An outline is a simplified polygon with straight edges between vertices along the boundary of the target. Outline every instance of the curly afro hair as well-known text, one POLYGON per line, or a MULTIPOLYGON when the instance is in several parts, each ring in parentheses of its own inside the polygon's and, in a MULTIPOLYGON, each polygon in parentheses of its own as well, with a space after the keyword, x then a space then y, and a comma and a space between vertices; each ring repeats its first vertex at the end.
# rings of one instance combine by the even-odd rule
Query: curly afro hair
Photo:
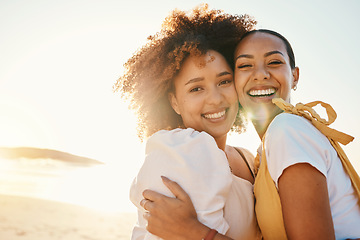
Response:
MULTIPOLYGON (((114 90, 120 92, 122 97, 130 101, 129 108, 135 110, 138 121, 138 135, 141 140, 162 129, 173 129, 179 127, 184 127, 181 117, 172 108, 168 99, 169 92, 173 91, 173 84, 174 78, 178 73, 184 60, 189 56, 200 56, 204 54, 209 50, 214 50, 222 54, 232 67, 234 66, 233 53, 236 45, 244 34, 254 28, 257 22, 247 15, 232 15, 223 13, 221 10, 210 10, 207 4, 198 6, 189 12, 180 11, 176 9, 164 20, 161 30, 154 35, 148 37, 147 43, 138 50, 134 54, 124 65, 125 72, 117 81, 114 85, 114 90)), ((240 133, 243 128, 243 122, 239 113, 232 129, 240 133)))

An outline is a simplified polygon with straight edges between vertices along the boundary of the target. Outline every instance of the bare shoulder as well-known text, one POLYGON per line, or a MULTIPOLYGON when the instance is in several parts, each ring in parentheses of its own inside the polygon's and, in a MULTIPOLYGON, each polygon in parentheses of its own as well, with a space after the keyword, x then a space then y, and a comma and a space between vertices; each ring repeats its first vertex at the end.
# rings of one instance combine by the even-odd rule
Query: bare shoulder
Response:
POLYGON ((254 155, 248 150, 244 148, 228 146, 228 144, 225 149, 226 154, 228 158, 229 164, 232 170, 233 174, 239 177, 247 180, 251 182, 253 182, 253 178, 252 174, 254 170, 254 155))
POLYGON ((253 168, 254 164, 254 162, 255 156, 248 149, 240 147, 234 147, 235 149, 240 150, 243 154, 245 158, 244 161, 245 159, 252 168, 253 168))

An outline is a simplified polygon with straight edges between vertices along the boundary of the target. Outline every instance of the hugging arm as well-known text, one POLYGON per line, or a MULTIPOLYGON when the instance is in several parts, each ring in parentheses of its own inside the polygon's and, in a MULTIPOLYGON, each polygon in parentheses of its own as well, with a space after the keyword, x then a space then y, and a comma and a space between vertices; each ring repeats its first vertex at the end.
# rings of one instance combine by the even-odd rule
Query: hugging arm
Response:
MULTIPOLYGON (((151 190, 145 190, 143 193, 144 198, 150 200, 145 202, 143 206, 149 212, 144 215, 148 222, 147 229, 149 232, 166 240, 168 239, 183 240, 197 240, 205 238, 210 229, 199 221, 191 199, 185 191, 175 182, 168 179, 169 178, 162 177, 164 183, 174 195, 175 198, 166 196, 151 190)), ((215 235, 214 240, 230 240, 232 239, 219 233, 215 235)))
POLYGON ((192 208, 196 210, 195 219, 222 233, 226 233, 229 228, 229 226, 223 214, 223 210, 228 193, 230 190, 232 178, 226 158, 225 154, 217 148, 216 143, 208 134, 197 132, 192 129, 176 129, 169 131, 160 131, 151 136, 148 140, 146 146, 146 155, 145 160, 141 168, 130 189, 130 199, 138 209, 138 222, 133 231, 133 240, 140 239, 144 236, 148 239, 159 239, 147 231, 148 225, 145 217, 149 214, 144 211, 149 209, 148 201, 142 201, 144 190, 149 189, 168 197, 165 199, 176 199, 175 196, 163 183, 160 176, 168 176, 180 183, 182 187, 193 200, 192 208))

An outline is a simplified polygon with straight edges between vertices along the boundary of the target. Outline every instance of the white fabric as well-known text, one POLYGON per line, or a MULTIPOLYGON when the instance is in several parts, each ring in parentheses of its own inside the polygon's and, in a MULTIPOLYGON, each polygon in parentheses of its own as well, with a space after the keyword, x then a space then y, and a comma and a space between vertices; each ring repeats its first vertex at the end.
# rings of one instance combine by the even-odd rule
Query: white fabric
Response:
POLYGON ((298 163, 307 163, 313 166, 327 178, 329 197, 335 231, 336 239, 356 238, 360 237, 360 209, 357 203, 358 200, 354 194, 354 190, 348 176, 343 169, 341 162, 336 152, 326 137, 312 125, 309 121, 302 117, 291 114, 284 113, 277 116, 269 126, 265 136, 265 141, 266 157, 270 174, 277 186, 279 178, 286 168, 298 163))
POLYGON ((253 184, 246 180, 238 177, 234 175, 232 175, 233 182, 229 193, 225 203, 224 212, 224 217, 229 225, 229 229, 225 235, 233 239, 250 240, 261 239, 261 235, 258 227, 255 215, 254 207, 253 184))
POLYGON ((199 221, 212 228, 217 229, 220 233, 225 234, 229 229, 229 223, 232 230, 231 232, 235 239, 235 234, 250 235, 252 240, 257 232, 256 223, 254 215, 254 201, 252 189, 252 184, 241 179, 235 179, 231 173, 225 153, 217 147, 215 140, 205 132, 198 132, 190 128, 188 129, 177 129, 169 131, 163 130, 156 133, 148 139, 146 147, 146 155, 144 163, 137 176, 134 180, 130 190, 130 199, 138 207, 138 222, 133 231, 132 236, 132 240, 153 239, 160 239, 146 231, 146 221, 143 217, 144 210, 139 204, 143 198, 142 193, 144 189, 151 189, 166 195, 174 197, 162 182, 160 176, 165 176, 177 182, 190 196, 197 212, 199 221), (224 218, 224 208, 226 201, 231 201, 232 207, 225 208, 225 218, 227 214, 229 219, 235 219, 228 223, 224 218), (239 196, 245 200, 240 201, 239 196), (240 221, 243 225, 239 225, 240 221))

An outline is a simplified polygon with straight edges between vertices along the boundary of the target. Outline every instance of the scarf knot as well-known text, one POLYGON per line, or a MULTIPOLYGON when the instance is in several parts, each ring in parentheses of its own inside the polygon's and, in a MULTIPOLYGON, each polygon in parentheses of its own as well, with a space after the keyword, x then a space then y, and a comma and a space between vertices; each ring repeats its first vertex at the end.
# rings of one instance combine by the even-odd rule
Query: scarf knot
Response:
POLYGON ((305 104, 299 103, 294 106, 280 98, 272 99, 272 102, 285 112, 295 114, 303 117, 310 121, 314 126, 326 136, 331 139, 344 145, 348 144, 349 142, 353 141, 354 137, 344 133, 336 130, 329 127, 328 126, 335 121, 337 115, 333 108, 328 104, 320 101, 316 101, 305 104), (319 104, 325 108, 328 118, 328 120, 321 118, 319 114, 312 108, 319 104))

